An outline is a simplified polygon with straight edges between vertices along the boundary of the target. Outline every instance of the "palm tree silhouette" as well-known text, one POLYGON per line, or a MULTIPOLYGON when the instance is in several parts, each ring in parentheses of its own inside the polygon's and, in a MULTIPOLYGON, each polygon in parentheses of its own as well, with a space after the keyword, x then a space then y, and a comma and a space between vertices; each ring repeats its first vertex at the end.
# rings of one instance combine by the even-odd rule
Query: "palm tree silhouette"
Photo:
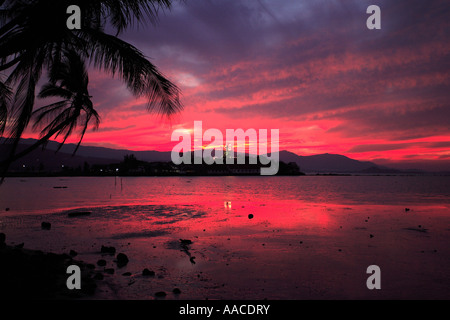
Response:
POLYGON ((80 139, 73 153, 75 154, 90 123, 93 122, 94 129, 97 129, 100 123, 100 118, 93 106, 88 90, 88 84, 89 80, 85 65, 79 56, 74 52, 67 52, 61 61, 53 65, 49 73, 49 82, 43 86, 38 96, 40 98, 60 97, 61 100, 40 108, 33 112, 33 116, 35 120, 33 128, 43 127, 39 140, 35 143, 21 152, 14 155, 11 160, 15 160, 27 154, 40 146, 45 144, 52 136, 64 135, 60 148, 77 127, 82 126, 79 133, 80 139))
POLYGON ((13 159, 17 159, 16 150, 20 138, 32 119, 34 113, 38 124, 51 115, 55 117, 44 129, 38 144, 42 144, 53 136, 64 135, 64 143, 80 121, 78 117, 83 117, 81 140, 91 118, 98 124, 99 119, 87 94, 87 77, 79 75, 73 78, 57 68, 69 68, 69 60, 73 65, 82 62, 89 63, 98 69, 120 78, 135 97, 146 97, 148 110, 163 115, 170 116, 183 109, 179 97, 179 89, 158 70, 137 48, 117 37, 127 28, 135 24, 156 23, 159 11, 171 8, 171 0, 0 0, 0 72, 6 73, 6 80, 0 79, 0 136, 8 133, 10 144, 9 158, 2 164, 7 168, 13 159), (49 73, 50 81, 40 93, 40 97, 59 96, 66 98, 58 104, 49 106, 33 111, 37 83, 46 69, 49 73), (74 4, 80 6, 83 26, 78 30, 70 30, 66 27, 67 7, 74 4), (115 35, 105 32, 106 27, 113 31, 115 35), (69 92, 78 94, 68 96, 69 92))

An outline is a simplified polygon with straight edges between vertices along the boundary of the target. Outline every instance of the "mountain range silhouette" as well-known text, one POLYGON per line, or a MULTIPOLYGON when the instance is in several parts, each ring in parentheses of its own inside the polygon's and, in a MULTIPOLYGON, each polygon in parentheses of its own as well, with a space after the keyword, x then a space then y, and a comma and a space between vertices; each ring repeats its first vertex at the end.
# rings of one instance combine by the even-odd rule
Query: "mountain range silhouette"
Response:
MULTIPOLYGON (((40 166, 46 170, 57 170, 63 166, 76 168, 82 166, 86 163, 90 165, 104 165, 113 163, 117 163, 123 160, 125 156, 133 154, 139 160, 149 162, 171 162, 171 151, 135 151, 123 149, 116 149, 93 146, 80 146, 75 155, 72 154, 77 145, 73 144, 66 144, 56 153, 60 143, 54 141, 49 141, 44 150, 40 148, 13 163, 10 170, 21 170, 25 167, 36 169, 40 166)), ((293 162, 297 163, 301 171, 308 173, 389 173, 416 172, 421 172, 421 170, 398 170, 378 165, 372 162, 355 160, 343 155, 335 154, 321 154, 305 156, 298 155, 289 151, 284 150, 279 152, 279 160, 286 163, 293 162)), ((22 139, 19 145, 19 151, 36 141, 35 139, 22 139)), ((6 147, 0 139, 0 155, 6 154, 6 147)))

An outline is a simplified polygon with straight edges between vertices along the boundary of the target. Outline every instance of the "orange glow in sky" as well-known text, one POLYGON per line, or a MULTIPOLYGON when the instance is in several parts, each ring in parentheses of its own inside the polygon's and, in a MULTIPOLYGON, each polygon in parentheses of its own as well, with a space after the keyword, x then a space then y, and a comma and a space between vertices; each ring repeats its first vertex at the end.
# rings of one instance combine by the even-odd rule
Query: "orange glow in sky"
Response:
MULTIPOLYGON (((133 97, 119 80, 112 79, 95 69, 90 74, 90 92, 102 119, 100 130, 86 133, 82 144, 134 150, 170 151, 176 143, 169 139, 174 129, 192 130, 194 121, 203 121, 203 129, 216 128, 224 132, 228 129, 280 129, 280 149, 303 155, 330 153, 342 154, 354 159, 381 163, 433 161, 450 163, 450 89, 450 25, 445 2, 402 1, 398 2, 383 0, 377 4, 382 8, 382 30, 368 30, 365 25, 367 15, 365 11, 370 1, 350 1, 344 8, 340 3, 308 1, 276 1, 260 6, 257 1, 203 2, 192 1, 176 3, 173 9, 162 16, 157 26, 130 30, 120 36, 145 53, 154 64, 181 89, 184 110, 172 119, 165 120, 147 112, 145 99, 133 97)), ((29 132, 27 137, 37 137, 36 133, 29 132)))

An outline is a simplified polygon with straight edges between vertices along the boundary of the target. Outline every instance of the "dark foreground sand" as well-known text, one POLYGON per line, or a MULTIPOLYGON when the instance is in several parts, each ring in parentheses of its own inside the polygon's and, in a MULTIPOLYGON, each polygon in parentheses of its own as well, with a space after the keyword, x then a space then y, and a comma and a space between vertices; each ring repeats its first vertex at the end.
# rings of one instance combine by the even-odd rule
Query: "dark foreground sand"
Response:
POLYGON ((4 241, 7 235, 0 233, 0 299, 66 299, 81 298, 94 295, 97 287, 95 280, 94 266, 73 259, 70 255, 64 254, 58 254, 36 250, 25 249, 21 244, 13 246, 7 245, 4 241), (70 274, 67 274, 67 267, 71 265, 76 265, 80 267, 81 273, 81 290, 68 290, 66 283, 67 279, 70 274))
POLYGON ((0 229, 6 236, 0 249, 0 298, 25 299, 99 299, 122 300, 141 299, 145 300, 160 299, 200 300, 209 299, 320 299, 450 299, 450 227, 449 208, 445 206, 416 206, 407 212, 400 206, 366 206, 320 205, 304 203, 233 203, 233 208, 215 208, 207 204, 200 206, 126 206, 91 208, 92 215, 69 217, 67 212, 28 216, 2 215, 0 229), (83 272, 82 290, 67 290, 67 265, 78 264, 83 272), (365 284, 369 275, 365 271, 369 265, 378 265, 381 269, 381 290, 369 290, 365 284), (130 261, 122 265, 117 264, 119 253, 125 253, 130 261), (51 229, 41 228, 43 220, 51 222, 51 229), (110 252, 102 246, 116 249, 110 252))

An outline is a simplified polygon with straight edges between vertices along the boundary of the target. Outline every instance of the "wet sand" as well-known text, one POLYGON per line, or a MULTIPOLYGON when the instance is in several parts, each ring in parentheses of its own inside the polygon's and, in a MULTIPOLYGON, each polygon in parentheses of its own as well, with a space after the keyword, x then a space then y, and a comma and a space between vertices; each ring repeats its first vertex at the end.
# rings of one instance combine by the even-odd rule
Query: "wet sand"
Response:
POLYGON ((310 299, 448 299, 450 295, 450 221, 449 208, 445 205, 414 205, 405 212, 405 206, 387 205, 351 205, 317 204, 293 200, 286 200, 278 202, 244 201, 202 203, 195 205, 140 205, 81 208, 74 211, 88 211, 92 214, 69 218, 68 211, 46 214, 18 215, 4 211, 0 216, 0 232, 6 233, 6 243, 11 247, 24 242, 24 248, 69 255, 70 250, 77 252, 76 259, 96 266, 89 277, 101 273, 104 279, 96 280, 95 294, 77 297, 83 299, 173 299, 192 300, 215 299, 280 299, 287 300, 310 299), (381 268, 381 290, 369 290, 365 284, 369 275, 365 271, 372 264, 381 268), (117 253, 125 253, 130 261, 122 267, 117 264, 117 253), (115 254, 102 252, 101 246, 115 247, 115 254), (49 230, 41 228, 42 221, 52 223, 49 230), (105 260, 101 266, 99 260, 105 260))

